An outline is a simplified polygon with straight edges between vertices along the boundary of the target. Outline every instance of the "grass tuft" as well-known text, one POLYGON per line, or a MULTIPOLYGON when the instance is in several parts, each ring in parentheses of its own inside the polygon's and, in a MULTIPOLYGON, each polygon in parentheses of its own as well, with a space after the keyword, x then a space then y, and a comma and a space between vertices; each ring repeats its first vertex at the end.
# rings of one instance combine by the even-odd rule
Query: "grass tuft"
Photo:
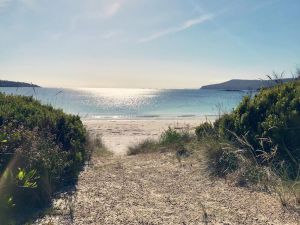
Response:
POLYGON ((173 128, 169 127, 166 131, 163 132, 158 140, 148 139, 145 140, 138 144, 129 147, 128 150, 127 154, 130 155, 144 154, 148 153, 161 152, 168 152, 172 151, 177 152, 177 155, 187 155, 186 150, 183 145, 193 139, 188 129, 179 130, 179 131, 173 128))
POLYGON ((133 146, 130 146, 127 153, 129 155, 133 155, 149 153, 159 152, 160 150, 160 149, 157 142, 154 140, 151 139, 147 139, 143 141, 142 142, 137 144, 133 146))
POLYGON ((114 153, 107 149, 107 148, 104 144, 101 138, 101 136, 92 136, 91 134, 87 134, 86 142, 87 150, 89 153, 89 159, 94 156, 99 157, 106 157, 114 155, 112 154, 114 153))

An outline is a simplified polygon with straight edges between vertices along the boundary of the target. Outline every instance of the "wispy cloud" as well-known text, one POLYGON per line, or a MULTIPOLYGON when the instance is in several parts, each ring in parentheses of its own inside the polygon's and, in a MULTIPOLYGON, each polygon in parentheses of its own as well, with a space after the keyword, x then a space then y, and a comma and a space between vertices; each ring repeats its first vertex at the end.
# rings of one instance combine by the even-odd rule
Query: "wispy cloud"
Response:
POLYGON ((121 8, 122 5, 120 1, 118 2, 116 2, 110 5, 105 9, 104 14, 105 17, 110 17, 118 13, 121 8))
POLYGON ((164 30, 159 31, 148 36, 140 39, 139 38, 138 43, 142 43, 149 42, 162 37, 183 31, 192 27, 200 24, 213 19, 216 16, 213 14, 206 14, 196 18, 189 20, 185 21, 184 23, 176 27, 168 28, 164 30))
POLYGON ((115 2, 106 5, 102 8, 95 11, 88 12, 86 16, 91 19, 104 18, 109 18, 115 16, 121 9, 123 5, 123 1, 119 0, 117 1, 113 1, 115 2))
POLYGON ((116 15, 122 8, 124 0, 117 0, 112 3, 101 5, 101 7, 96 7, 80 13, 80 14, 74 16, 71 20, 71 24, 70 29, 71 31, 75 29, 78 25, 80 22, 84 22, 89 21, 101 19, 108 19, 116 15))

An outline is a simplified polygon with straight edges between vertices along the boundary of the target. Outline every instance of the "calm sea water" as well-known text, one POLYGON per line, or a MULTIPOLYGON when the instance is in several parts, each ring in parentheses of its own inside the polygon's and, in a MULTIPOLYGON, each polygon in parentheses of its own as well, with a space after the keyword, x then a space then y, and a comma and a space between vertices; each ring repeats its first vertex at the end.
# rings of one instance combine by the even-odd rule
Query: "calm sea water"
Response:
POLYGON ((73 89, 41 88, 0 88, 0 92, 4 92, 10 94, 32 96, 42 102, 64 110, 65 112, 79 115, 83 118, 108 119, 108 118, 117 119, 160 118, 179 118, 198 117, 218 115, 220 111, 223 113, 232 110, 241 100, 247 93, 243 92, 233 92, 213 90, 186 89, 182 90, 161 89, 111 89, 107 88, 73 89))

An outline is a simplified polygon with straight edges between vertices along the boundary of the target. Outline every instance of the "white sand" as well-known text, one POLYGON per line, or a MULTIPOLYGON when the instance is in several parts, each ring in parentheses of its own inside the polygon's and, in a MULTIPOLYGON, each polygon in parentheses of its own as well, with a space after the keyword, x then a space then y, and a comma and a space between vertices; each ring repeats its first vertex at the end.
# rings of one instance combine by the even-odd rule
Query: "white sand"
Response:
POLYGON ((207 120, 204 118, 194 118, 192 119, 184 119, 178 120, 174 119, 162 120, 158 119, 130 120, 85 120, 83 121, 88 130, 92 134, 96 134, 101 136, 104 143, 107 148, 114 153, 118 155, 123 155, 127 153, 128 147, 138 143, 146 139, 150 138, 157 139, 163 131, 167 129, 170 126, 176 129, 184 129, 188 128, 192 132, 195 127, 200 124, 207 120))

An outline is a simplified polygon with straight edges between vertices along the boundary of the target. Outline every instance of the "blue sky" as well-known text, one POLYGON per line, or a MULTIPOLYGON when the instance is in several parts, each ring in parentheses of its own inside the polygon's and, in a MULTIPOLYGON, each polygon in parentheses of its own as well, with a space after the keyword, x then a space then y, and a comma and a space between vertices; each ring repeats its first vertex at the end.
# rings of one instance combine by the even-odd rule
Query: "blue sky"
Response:
POLYGON ((64 87, 128 87, 151 88, 194 88, 206 84, 227 80, 233 78, 258 79, 274 71, 289 73, 300 65, 300 0, 294 0, 0 0, 0 78, 5 79, 32 82, 45 86, 64 87))

